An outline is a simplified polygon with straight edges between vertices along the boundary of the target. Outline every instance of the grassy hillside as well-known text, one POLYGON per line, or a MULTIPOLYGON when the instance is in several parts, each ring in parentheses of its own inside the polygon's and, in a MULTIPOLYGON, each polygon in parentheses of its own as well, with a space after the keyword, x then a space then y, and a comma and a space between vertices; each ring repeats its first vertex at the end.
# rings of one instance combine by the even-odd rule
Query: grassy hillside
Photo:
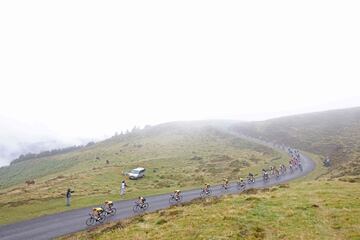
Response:
POLYGON ((323 112, 286 117, 260 122, 256 122, 245 124, 234 125, 234 129, 247 135, 293 146, 314 153, 330 157, 334 163, 330 174, 334 177, 340 177, 345 175, 350 176, 356 176, 360 175, 360 108, 347 109, 323 112))
POLYGON ((219 199, 208 199, 204 201, 196 201, 192 204, 159 211, 155 213, 135 217, 121 222, 113 223, 94 229, 63 238, 67 240, 84 239, 97 239, 101 240, 114 239, 135 239, 139 240, 154 239, 264 239, 355 239, 360 239, 360 190, 360 183, 347 183, 339 181, 312 181, 280 186, 262 190, 251 190, 246 194, 230 196, 219 199))
POLYGON ((217 183, 225 176, 235 180, 238 176, 246 174, 250 171, 257 171, 268 163, 277 164, 287 161, 287 157, 266 147, 243 140, 223 131, 224 123, 198 122, 170 123, 135 131, 129 134, 117 136, 102 142, 69 153, 19 162, 5 168, 0 169, 0 182, 2 186, 0 190, 0 224, 13 222, 38 216, 100 203, 107 199, 119 200, 119 184, 124 177, 123 173, 135 167, 141 166, 147 169, 146 178, 136 181, 128 181, 129 186, 127 198, 133 198, 139 195, 145 195, 172 191, 176 188, 187 189, 200 186, 206 182, 217 183), (64 207, 64 194, 69 187, 75 191, 71 208, 64 207), (23 182, 33 178, 37 184, 28 186, 23 182))

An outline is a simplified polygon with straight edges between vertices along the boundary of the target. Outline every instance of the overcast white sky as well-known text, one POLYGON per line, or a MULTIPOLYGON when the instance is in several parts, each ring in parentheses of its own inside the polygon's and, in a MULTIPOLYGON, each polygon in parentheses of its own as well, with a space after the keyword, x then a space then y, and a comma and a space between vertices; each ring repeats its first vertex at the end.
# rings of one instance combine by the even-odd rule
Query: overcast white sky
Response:
POLYGON ((290 114, 343 107, 360 106, 360 1, 179 1, 66 1, 30 1, 2 0, 0 6, 0 116, 43 128, 64 137, 101 137, 136 125, 153 124, 167 121, 218 118, 256 120, 290 114))

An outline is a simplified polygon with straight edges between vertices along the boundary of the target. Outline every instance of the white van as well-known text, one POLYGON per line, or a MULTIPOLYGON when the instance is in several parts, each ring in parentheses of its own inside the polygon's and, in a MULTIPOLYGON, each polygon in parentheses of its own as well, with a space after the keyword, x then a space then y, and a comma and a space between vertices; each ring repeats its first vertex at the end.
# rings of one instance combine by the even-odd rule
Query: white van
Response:
POLYGON ((129 179, 135 180, 140 178, 144 177, 145 169, 146 168, 137 167, 139 168, 136 168, 132 170, 128 173, 129 179))

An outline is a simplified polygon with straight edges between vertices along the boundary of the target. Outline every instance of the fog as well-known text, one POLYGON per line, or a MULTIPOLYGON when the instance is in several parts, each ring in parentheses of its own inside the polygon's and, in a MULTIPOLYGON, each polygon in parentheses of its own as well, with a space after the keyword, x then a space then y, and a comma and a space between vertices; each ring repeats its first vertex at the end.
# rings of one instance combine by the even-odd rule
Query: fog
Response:
POLYGON ((32 152, 33 153, 38 153, 42 151, 76 145, 83 145, 95 139, 73 138, 61 138, 55 133, 41 125, 29 124, 19 121, 0 116, 0 130, 1 134, 0 141, 0 166, 6 165, 10 163, 10 161, 16 158, 21 154, 32 152))
POLYGON ((259 120, 286 115, 339 108, 359 106, 360 52, 360 3, 356 1, 225 1, 57 1, 0 1, 0 149, 7 154, 0 155, 0 165, 7 164, 19 147, 19 143, 63 142, 58 146, 72 144, 80 139, 101 139, 131 127, 177 120, 222 119, 259 120))

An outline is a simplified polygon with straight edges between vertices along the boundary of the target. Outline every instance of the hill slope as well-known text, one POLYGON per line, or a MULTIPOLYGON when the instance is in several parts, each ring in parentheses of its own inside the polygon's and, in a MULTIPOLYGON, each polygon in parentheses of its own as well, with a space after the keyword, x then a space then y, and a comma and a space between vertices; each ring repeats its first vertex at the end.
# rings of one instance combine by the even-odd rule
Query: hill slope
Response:
POLYGON ((333 163, 331 173, 333 177, 337 177, 345 175, 356 176, 360 174, 360 108, 352 108, 350 109, 336 110, 332 111, 313 113, 273 119, 265 121, 242 124, 237 124, 232 128, 246 135, 288 145, 324 156, 329 156, 333 163))
POLYGON ((0 223, 8 223, 37 216, 63 211, 67 209, 64 205, 64 195, 68 187, 75 190, 72 208, 87 206, 101 203, 107 199, 119 200, 119 188, 121 180, 125 178, 123 173, 135 167, 141 166, 147 169, 146 178, 136 181, 128 182, 129 186, 127 198, 133 198, 139 195, 144 195, 168 192, 172 191, 176 188, 187 189, 200 186, 206 182, 211 183, 219 183, 224 176, 234 180, 250 171, 256 172, 265 165, 269 163, 276 164, 287 161, 285 156, 268 148, 239 138, 223 130, 229 125, 223 122, 182 122, 164 124, 136 131, 129 134, 117 136, 97 144, 68 153, 47 157, 25 160, 0 169, 0 183, 3 187, 0 191, 0 209, 3 213, 0 217, 0 223), (37 184, 26 186, 23 182, 29 179, 34 179, 37 184))

